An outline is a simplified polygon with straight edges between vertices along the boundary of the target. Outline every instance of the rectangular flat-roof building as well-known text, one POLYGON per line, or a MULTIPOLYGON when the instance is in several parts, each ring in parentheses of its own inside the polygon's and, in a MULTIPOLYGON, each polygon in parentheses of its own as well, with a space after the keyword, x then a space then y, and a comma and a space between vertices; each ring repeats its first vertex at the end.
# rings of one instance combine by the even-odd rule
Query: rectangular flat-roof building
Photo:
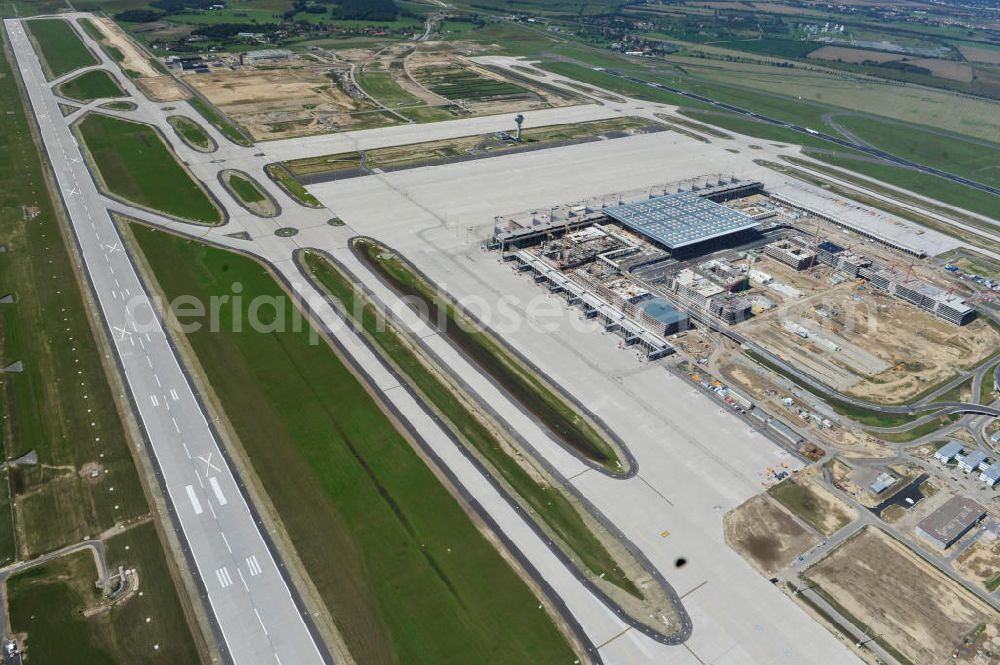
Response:
POLYGON ((680 192, 633 203, 604 209, 605 214, 654 243, 662 246, 674 254, 691 254, 740 235, 748 235, 757 229, 760 222, 738 211, 705 198, 694 192, 680 192))
POLYGON ((991 487, 995 486, 1000 480, 1000 461, 997 461, 981 472, 980 476, 980 480, 991 487))
POLYGON ((898 478, 888 473, 884 472, 883 471, 869 487, 871 492, 876 495, 881 494, 897 482, 898 478))
POLYGON ((958 457, 958 465, 961 470, 967 473, 977 470, 987 459, 986 453, 979 451, 974 451, 970 454, 958 457))
POLYGON ((962 453, 964 449, 962 441, 950 441, 936 451, 935 458, 946 464, 954 458, 962 453))
POLYGON ((687 330, 690 326, 689 318, 687 314, 676 309, 665 299, 657 297, 642 303, 641 310, 645 320, 658 328, 661 334, 669 335, 683 330, 687 330))
POLYGON ((982 505, 975 501, 966 497, 956 496, 951 498, 917 525, 916 532, 942 550, 947 549, 969 531, 985 517, 986 511, 982 505))

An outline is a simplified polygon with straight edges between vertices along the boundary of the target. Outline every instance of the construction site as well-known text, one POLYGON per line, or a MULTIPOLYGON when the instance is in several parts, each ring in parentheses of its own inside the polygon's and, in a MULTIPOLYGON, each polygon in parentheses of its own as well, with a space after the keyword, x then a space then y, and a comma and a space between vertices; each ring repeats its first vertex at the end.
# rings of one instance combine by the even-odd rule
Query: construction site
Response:
POLYGON ((513 81, 470 61, 441 44, 416 45, 408 44, 380 50, 357 48, 337 50, 314 48, 304 54, 284 49, 264 49, 239 53, 167 57, 165 64, 254 138, 261 141, 503 113, 578 104, 582 96, 528 79, 513 81))
POLYGON ((650 190, 612 195, 593 201, 498 219, 487 245, 546 288, 622 337, 622 345, 639 347, 648 361, 671 355, 690 328, 710 335, 715 347, 740 355, 747 349, 785 362, 835 390, 873 401, 911 399, 986 359, 1000 343, 1000 334, 989 319, 977 316, 976 304, 993 294, 975 293, 919 250, 767 193, 761 183, 714 176, 685 188, 676 184, 650 190))

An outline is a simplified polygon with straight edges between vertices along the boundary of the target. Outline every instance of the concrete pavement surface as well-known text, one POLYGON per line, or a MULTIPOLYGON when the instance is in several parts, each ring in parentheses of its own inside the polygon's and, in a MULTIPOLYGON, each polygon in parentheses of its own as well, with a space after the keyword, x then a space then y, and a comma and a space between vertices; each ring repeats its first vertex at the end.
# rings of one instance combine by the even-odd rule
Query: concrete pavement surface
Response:
POLYGON ((171 507, 228 657, 237 664, 321 665, 325 661, 237 481, 167 336, 127 253, 48 84, 21 21, 5 20, 5 25, 72 227, 91 287, 113 347, 171 507))
MULTIPOLYGON (((776 159, 799 151, 742 137, 702 144, 672 131, 329 183, 310 188, 329 209, 302 208, 264 175, 264 166, 271 161, 510 129, 508 115, 269 142, 245 149, 230 143, 183 101, 162 105, 147 101, 127 77, 118 77, 139 108, 133 112, 100 112, 154 124, 202 184, 229 212, 225 226, 198 227, 124 203, 98 193, 18 21, 6 22, 94 288, 177 517, 222 633, 236 663, 322 663, 294 593, 267 554, 270 548, 226 463, 217 439, 157 320, 147 334, 136 325, 151 312, 143 287, 122 247, 108 209, 226 247, 251 253, 268 262, 294 292, 314 304, 324 300, 291 260, 293 251, 311 246, 330 252, 389 306, 398 300, 354 259, 346 246, 352 235, 367 234, 394 246, 454 297, 484 299, 488 305, 513 295, 528 323, 553 323, 547 330, 524 325, 504 337, 621 435, 640 465, 636 477, 620 481, 590 470, 563 449, 445 341, 434 334, 426 342, 447 366, 568 480, 654 564, 681 597, 695 627, 691 638, 681 647, 660 644, 627 625, 585 587, 503 495, 459 449, 439 424, 362 340, 328 306, 312 312, 352 364, 368 377, 440 466, 508 544, 606 663, 756 665, 858 663, 858 658, 724 544, 721 516, 759 491, 767 468, 799 462, 740 420, 656 364, 642 363, 594 326, 579 322, 557 297, 548 297, 549 316, 523 308, 541 294, 537 287, 477 248, 496 216, 714 173, 762 179, 769 188, 793 181, 753 163, 754 158, 776 159), (264 220, 242 210, 217 180, 222 168, 238 168, 252 175, 282 207, 279 217, 264 220), (220 146, 210 155, 194 151, 178 140, 165 118, 180 113, 198 122, 220 146), (299 230, 294 237, 274 236, 280 226, 299 230), (333 213, 347 223, 342 228, 326 225, 333 213), (139 300, 129 319, 126 299, 139 300)), ((628 100, 530 112, 531 125, 670 112, 674 107, 628 100)), ((81 35, 109 69, 116 69, 86 35, 81 35)))

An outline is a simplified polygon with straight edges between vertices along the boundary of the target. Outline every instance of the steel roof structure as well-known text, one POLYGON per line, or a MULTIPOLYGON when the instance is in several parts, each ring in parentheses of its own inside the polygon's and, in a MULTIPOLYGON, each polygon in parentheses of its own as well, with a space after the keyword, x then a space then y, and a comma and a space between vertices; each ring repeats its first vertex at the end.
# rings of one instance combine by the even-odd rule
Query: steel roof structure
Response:
POLYGON ((603 210, 606 214, 636 232, 673 250, 757 227, 760 222, 740 212, 702 197, 695 192, 680 192, 603 210))

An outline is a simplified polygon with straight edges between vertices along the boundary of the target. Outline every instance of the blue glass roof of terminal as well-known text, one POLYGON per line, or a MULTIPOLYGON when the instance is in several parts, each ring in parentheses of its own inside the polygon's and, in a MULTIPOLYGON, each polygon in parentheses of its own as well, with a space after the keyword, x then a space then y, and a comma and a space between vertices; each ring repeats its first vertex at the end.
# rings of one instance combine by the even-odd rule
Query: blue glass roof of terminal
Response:
POLYGON ((675 249, 757 227, 759 222, 740 212, 702 197, 695 192, 681 192, 602 210, 609 216, 636 232, 671 249, 675 249))

